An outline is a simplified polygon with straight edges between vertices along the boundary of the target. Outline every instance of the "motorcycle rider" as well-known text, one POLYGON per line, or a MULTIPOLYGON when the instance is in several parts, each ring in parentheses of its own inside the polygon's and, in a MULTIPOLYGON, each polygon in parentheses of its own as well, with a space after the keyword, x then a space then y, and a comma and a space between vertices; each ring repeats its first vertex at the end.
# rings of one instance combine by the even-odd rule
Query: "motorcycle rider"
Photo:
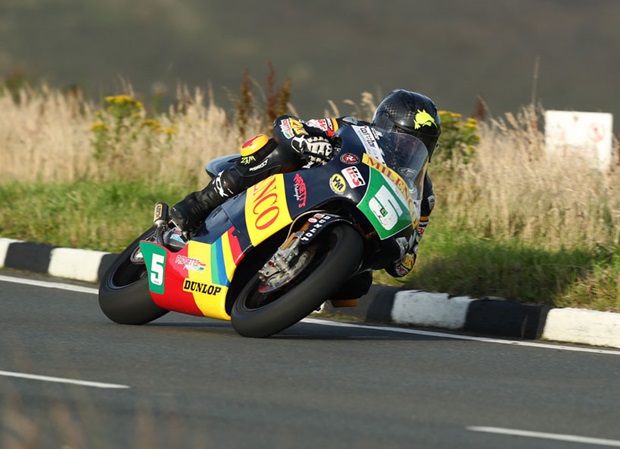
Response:
MULTIPOLYGON (((329 162, 334 155, 334 148, 330 139, 340 127, 354 125, 369 125, 393 132, 407 133, 417 137, 426 145, 430 159, 435 149, 441 130, 439 115, 434 102, 426 96, 412 91, 398 89, 391 92, 378 106, 370 123, 359 121, 352 117, 314 119, 306 121, 286 115, 275 120, 273 127, 274 137, 269 138, 265 135, 258 135, 244 144, 241 149, 241 158, 231 167, 217 174, 203 190, 191 193, 170 210, 171 220, 184 232, 193 232, 216 207, 260 181, 274 174, 294 171, 303 168, 309 168, 329 162)), ((412 269, 416 259, 418 246, 434 206, 434 195, 431 181, 427 173, 424 181, 423 196, 419 226, 413 238, 406 242, 401 242, 401 254, 386 271, 394 277, 402 277, 412 269)))

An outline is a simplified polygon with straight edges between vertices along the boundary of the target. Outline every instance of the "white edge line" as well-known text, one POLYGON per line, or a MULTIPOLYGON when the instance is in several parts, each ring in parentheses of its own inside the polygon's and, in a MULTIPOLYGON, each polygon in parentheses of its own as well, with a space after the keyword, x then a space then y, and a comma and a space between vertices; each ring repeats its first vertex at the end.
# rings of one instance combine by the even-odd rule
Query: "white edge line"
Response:
POLYGON ((620 356, 620 351, 616 350, 609 350, 594 348, 549 344, 533 342, 481 337, 421 330, 405 328, 378 326, 374 326, 328 321, 316 318, 307 318, 301 321, 321 325, 327 325, 386 331, 411 334, 426 336, 464 340, 491 343, 520 346, 548 349, 603 354, 620 356))
POLYGON ((98 294, 98 289, 94 288, 85 287, 69 284, 54 282, 42 281, 31 279, 25 279, 8 276, 0 275, 0 281, 14 283, 19 284, 32 285, 40 287, 49 288, 53 288, 84 293, 94 294, 98 294))
MULTIPOLYGON (((354 327, 362 329, 370 329, 413 334, 418 335, 464 340, 539 348, 612 355, 620 355, 620 351, 616 350, 607 350, 603 349, 561 345, 547 344, 534 342, 499 339, 437 332, 395 327, 377 326, 372 326, 348 323, 335 322, 316 318, 304 318, 303 322, 325 325, 348 327, 354 327)), ((20 284, 33 285, 41 287, 61 289, 92 294, 98 294, 98 289, 78 286, 76 285, 24 279, 0 275, 0 281, 10 282, 20 284)))
POLYGON ((473 426, 471 427, 467 427, 467 430, 478 432, 482 432, 526 437, 564 441, 597 445, 602 445, 610 447, 620 447, 620 441, 616 440, 604 439, 564 434, 559 434, 512 429, 492 427, 481 427, 473 426))
POLYGON ((0 371, 0 376, 19 378, 32 380, 36 380, 50 382, 70 384, 90 387, 110 389, 125 389, 130 388, 130 386, 117 384, 112 384, 71 379, 38 375, 29 374, 5 371, 0 371))

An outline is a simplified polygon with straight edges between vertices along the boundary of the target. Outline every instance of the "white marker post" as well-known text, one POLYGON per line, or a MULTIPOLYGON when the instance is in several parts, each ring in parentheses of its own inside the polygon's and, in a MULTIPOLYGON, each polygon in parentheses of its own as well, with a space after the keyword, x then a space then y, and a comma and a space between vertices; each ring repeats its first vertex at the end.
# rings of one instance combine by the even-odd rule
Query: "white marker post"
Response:
POLYGON ((581 157, 595 168, 602 170, 609 170, 613 162, 613 115, 608 113, 559 111, 548 110, 545 114, 545 150, 550 154, 581 157))

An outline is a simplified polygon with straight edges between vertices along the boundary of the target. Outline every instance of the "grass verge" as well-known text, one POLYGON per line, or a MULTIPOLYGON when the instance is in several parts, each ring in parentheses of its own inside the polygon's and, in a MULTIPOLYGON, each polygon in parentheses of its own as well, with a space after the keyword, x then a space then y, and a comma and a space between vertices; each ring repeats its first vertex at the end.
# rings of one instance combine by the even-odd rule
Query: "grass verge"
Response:
MULTIPOLYGON (((619 248, 561 248, 557 250, 528 245, 516 238, 502 243, 467 232, 450 230, 440 216, 447 212, 439 210, 420 248, 419 260, 414 271, 400 281, 380 271, 375 280, 379 283, 429 291, 445 292, 453 295, 494 296, 526 303, 620 311, 620 252, 619 248)), ((187 190, 182 186, 156 185, 138 181, 106 184, 89 180, 63 184, 27 184, 13 183, 0 186, 0 201, 5 205, 0 212, 0 236, 67 247, 74 247, 119 253, 151 224, 151 208, 156 201, 165 201, 172 204, 184 196, 187 190)))
MULTIPOLYGON (((522 302, 620 311, 620 177, 612 170, 604 172, 591 168, 588 160, 546 154, 541 112, 532 106, 518 113, 482 122, 445 111, 441 112, 443 134, 429 168, 438 202, 420 250, 418 263, 410 275, 399 281, 379 272, 377 282, 461 295, 491 295, 522 302)), ((233 117, 214 102, 208 93, 180 88, 177 101, 168 111, 153 115, 131 94, 109 96, 102 105, 96 105, 79 95, 69 95, 46 87, 22 89, 14 93, 0 87, 0 205, 0 236, 55 245, 118 252, 151 225, 151 209, 156 200, 172 204, 206 183, 203 163, 222 154, 234 152, 247 137, 270 128, 246 82, 241 91, 233 117)), ((377 102, 365 92, 358 106, 351 102, 352 114, 367 121, 377 102)), ((330 116, 341 115, 334 104, 330 116)))

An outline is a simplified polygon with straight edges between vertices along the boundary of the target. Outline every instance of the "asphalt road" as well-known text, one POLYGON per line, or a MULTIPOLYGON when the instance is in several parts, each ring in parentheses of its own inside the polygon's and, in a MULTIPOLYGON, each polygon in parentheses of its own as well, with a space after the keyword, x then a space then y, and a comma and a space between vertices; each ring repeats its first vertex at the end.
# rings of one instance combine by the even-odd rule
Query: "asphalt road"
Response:
POLYGON ((93 287, 77 291, 34 284, 39 281, 20 275, 24 283, 9 282, 14 273, 0 272, 0 447, 5 448, 290 448, 567 448, 620 447, 620 352, 583 348, 485 339, 413 329, 394 329, 308 320, 270 339, 246 339, 237 335, 228 323, 170 313, 153 324, 137 327, 116 325, 108 321, 99 310, 93 287))

